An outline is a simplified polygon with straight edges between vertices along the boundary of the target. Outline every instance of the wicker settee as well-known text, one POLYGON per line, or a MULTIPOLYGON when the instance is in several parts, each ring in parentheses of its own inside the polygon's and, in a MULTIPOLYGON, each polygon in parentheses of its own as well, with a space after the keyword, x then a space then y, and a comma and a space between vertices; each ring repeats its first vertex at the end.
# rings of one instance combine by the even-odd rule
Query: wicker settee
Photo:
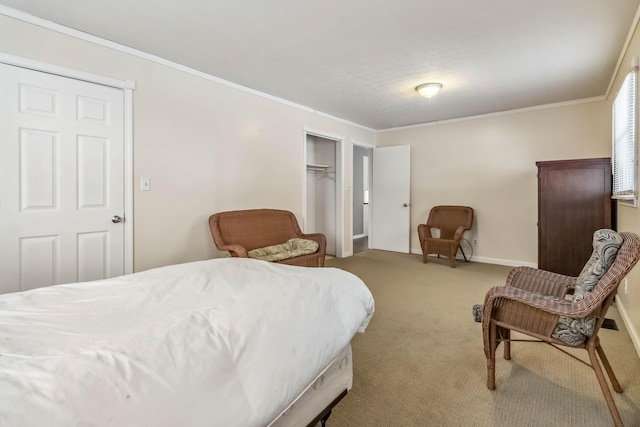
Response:
POLYGON ((291 211, 271 209, 253 209, 221 212, 211 215, 209 219, 209 224, 212 237, 217 248, 222 251, 228 251, 232 257, 249 257, 249 252, 258 249, 281 244, 295 238, 311 240, 317 242, 318 248, 315 253, 274 261, 280 263, 292 265, 312 267, 323 267, 326 253, 326 238, 322 233, 303 234, 295 217, 291 211))

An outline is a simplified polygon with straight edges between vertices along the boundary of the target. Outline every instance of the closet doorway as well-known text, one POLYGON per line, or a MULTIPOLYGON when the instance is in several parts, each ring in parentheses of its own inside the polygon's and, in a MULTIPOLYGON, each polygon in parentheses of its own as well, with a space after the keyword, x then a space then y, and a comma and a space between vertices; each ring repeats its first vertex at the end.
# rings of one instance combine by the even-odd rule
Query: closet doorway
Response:
POLYGON ((366 251, 369 247, 370 213, 370 201, 372 149, 367 147, 353 145, 353 210, 353 253, 366 251))
POLYGON ((342 176, 341 175, 341 156, 342 138, 323 135, 317 132, 305 130, 306 195, 305 200, 305 216, 303 229, 305 233, 324 233, 327 240, 326 254, 334 256, 342 257, 342 233, 339 232, 341 225, 339 212, 342 212, 342 207, 339 202, 342 176))

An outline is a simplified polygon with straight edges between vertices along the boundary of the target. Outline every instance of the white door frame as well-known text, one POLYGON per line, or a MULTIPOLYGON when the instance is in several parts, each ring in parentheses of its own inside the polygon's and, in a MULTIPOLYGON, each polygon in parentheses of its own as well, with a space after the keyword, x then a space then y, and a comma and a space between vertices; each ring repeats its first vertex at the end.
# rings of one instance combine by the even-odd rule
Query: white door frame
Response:
POLYGON ((344 176, 344 136, 308 128, 303 126, 303 156, 302 173, 304 185, 303 186, 303 207, 303 229, 306 233, 307 207, 307 196, 306 181, 307 171, 306 167, 307 161, 307 136, 311 135, 335 141, 336 145, 336 257, 340 258, 352 255, 345 252, 345 223, 344 225, 345 209, 344 201, 345 197, 344 176))
POLYGON ((124 96, 124 211, 125 218, 124 225, 124 274, 133 273, 133 159, 133 91, 135 87, 135 82, 127 80, 119 80, 59 66, 20 57, 0 52, 0 63, 29 69, 46 73, 88 82, 123 90, 124 96))
MULTIPOLYGON (((372 214, 371 216, 372 201, 371 196, 372 190, 371 186, 372 176, 372 169, 370 166, 369 171, 369 184, 370 200, 366 208, 367 210, 369 220, 368 239, 368 248, 371 249, 371 222, 372 214)), ((353 147, 356 146, 361 148, 370 150, 369 164, 371 165, 373 157, 373 152, 374 146, 369 145, 352 141, 352 154, 351 158, 353 163, 353 147)), ((353 234, 353 213, 350 217, 352 234, 353 234)), ((353 172, 351 178, 350 188, 353 188, 353 172)), ((353 207, 353 192, 352 190, 350 203, 353 207)))

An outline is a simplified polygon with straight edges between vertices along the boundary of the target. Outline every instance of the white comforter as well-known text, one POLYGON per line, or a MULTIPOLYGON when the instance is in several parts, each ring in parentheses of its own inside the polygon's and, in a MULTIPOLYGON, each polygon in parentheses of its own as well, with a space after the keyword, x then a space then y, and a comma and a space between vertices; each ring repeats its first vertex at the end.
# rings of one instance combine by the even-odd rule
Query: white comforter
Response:
POLYGON ((225 426, 264 426, 274 419, 332 360, 336 353, 346 346, 357 331, 363 331, 374 311, 374 301, 367 287, 355 276, 339 269, 295 267, 247 259, 230 258, 176 265, 107 280, 49 287, 21 293, 0 295, 0 426, 225 426))

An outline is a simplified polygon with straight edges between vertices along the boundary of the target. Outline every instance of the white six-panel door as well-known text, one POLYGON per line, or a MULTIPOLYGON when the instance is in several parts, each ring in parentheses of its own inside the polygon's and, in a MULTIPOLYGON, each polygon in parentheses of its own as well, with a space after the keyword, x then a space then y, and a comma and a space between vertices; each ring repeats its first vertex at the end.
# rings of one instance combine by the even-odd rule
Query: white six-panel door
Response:
POLYGON ((124 274, 124 223, 113 222, 112 217, 124 217, 124 103, 122 90, 0 63, 0 293, 19 291, 56 284, 99 279, 124 274))

